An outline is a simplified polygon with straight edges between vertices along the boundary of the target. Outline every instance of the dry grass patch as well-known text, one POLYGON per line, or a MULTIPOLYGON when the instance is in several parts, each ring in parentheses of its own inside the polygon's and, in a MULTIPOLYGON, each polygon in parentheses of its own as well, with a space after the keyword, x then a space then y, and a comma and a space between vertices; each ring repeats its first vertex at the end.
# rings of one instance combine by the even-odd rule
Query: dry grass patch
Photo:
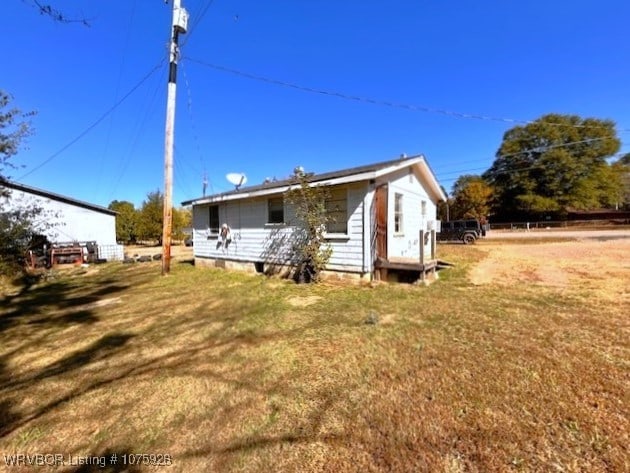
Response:
MULTIPOLYGON (((172 454, 172 471, 620 471, 628 470, 629 419, 629 328, 625 300, 598 293, 608 287, 624 289, 629 276, 617 253, 605 268, 602 254, 626 248, 612 245, 594 246, 592 256, 598 263, 596 275, 606 274, 606 282, 591 277, 594 266, 560 261, 561 242, 534 246, 442 245, 440 257, 458 266, 442 272, 439 281, 426 288, 383 284, 373 287, 322 285, 301 287, 278 279, 175 264, 171 277, 159 277, 159 263, 101 266, 97 274, 70 274, 4 298, 0 311, 0 449, 5 453, 121 454, 127 452, 172 454), (538 275, 537 258, 568 274, 570 284, 560 286, 525 280, 509 255, 526 260, 528 271, 538 275), (506 257, 501 281, 491 277, 484 285, 470 282, 479 268, 500 254, 506 257)), ((85 471, 68 467, 59 471, 85 471)))

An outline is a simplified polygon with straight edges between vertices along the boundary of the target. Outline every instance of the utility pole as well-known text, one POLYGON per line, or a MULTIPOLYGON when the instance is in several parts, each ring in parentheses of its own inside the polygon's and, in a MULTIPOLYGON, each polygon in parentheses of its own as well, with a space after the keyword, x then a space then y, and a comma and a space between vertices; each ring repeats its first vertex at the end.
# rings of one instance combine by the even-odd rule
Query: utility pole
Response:
POLYGON ((187 30, 188 14, 185 9, 181 7, 181 0, 173 0, 172 19, 172 26, 169 57, 170 62, 169 66, 168 91, 166 114, 164 166, 164 191, 163 214, 162 253, 162 275, 168 275, 170 271, 171 250, 172 216, 173 158, 174 142, 174 128, 176 101, 176 87, 177 63, 179 54, 178 41, 180 33, 185 34, 187 30))

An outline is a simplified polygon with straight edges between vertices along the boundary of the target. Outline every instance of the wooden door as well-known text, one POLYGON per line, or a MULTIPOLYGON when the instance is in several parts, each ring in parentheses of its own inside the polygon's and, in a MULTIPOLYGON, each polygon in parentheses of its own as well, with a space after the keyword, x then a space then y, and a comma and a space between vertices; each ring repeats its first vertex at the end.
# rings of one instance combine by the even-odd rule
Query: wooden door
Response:
POLYGON ((374 197, 373 234, 374 262, 378 258, 387 259, 387 210, 388 204, 387 200, 388 190, 386 183, 376 188, 374 197))

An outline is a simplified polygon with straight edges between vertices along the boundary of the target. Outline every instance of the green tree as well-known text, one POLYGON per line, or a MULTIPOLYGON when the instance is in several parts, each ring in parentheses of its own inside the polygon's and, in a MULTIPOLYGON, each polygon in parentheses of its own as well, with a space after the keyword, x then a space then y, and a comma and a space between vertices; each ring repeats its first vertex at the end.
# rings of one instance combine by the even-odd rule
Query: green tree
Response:
POLYGON ((613 155, 619 150, 620 144, 613 121, 568 115, 548 114, 524 126, 516 126, 506 132, 493 164, 483 177, 494 189, 494 213, 508 218, 531 216, 548 212, 564 213, 568 208, 589 209, 609 205, 618 191, 615 186, 605 182, 610 176, 606 159, 613 155))
POLYGON ((621 187, 616 204, 616 207, 630 210, 630 153, 626 153, 612 165, 617 177, 621 183, 621 187))
MULTIPOLYGON (((32 112, 24 114, 19 108, 8 108, 11 101, 12 97, 0 90, 0 181, 9 178, 5 173, 5 169, 15 169, 15 167, 9 160, 19 151, 24 139, 28 137, 32 132, 32 127, 30 122, 26 118, 33 116, 35 112, 32 112)), ((2 191, 6 194, 7 190, 2 191)))
POLYGON ((326 225, 332 221, 326 207, 326 202, 330 197, 330 192, 327 186, 310 185, 310 175, 303 172, 296 172, 295 177, 296 186, 288 190, 284 196, 286 202, 293 206, 296 219, 296 227, 293 249, 296 253, 298 263, 295 275, 296 282, 318 282, 321 273, 328 263, 332 254, 332 248, 325 244, 325 237, 326 225))
MULTIPOLYGON (((163 222, 163 195, 159 189, 148 193, 140 209, 136 211, 136 235, 139 240, 147 241, 152 240, 162 244, 163 222)), ((172 233, 173 239, 184 239, 183 229, 190 226, 192 217, 189 210, 173 208, 172 216, 172 233)))
POLYGON ((487 218, 490 212, 490 201, 493 192, 491 187, 487 183, 481 176, 471 175, 464 175, 459 177, 453 186, 453 194, 452 219, 469 218, 474 218, 478 220, 483 221, 487 218))
POLYGON ((145 241, 150 240, 157 240, 160 245, 162 241, 163 221, 163 194, 158 190, 147 193, 147 197, 144 201, 138 214, 137 229, 138 238, 145 241))
POLYGON ((43 209, 33 205, 18 205, 10 201, 11 195, 10 189, 2 184, 7 180, 6 170, 16 168, 9 160, 17 154, 23 142, 32 132, 31 123, 26 119, 34 114, 33 112, 24 114, 17 108, 8 108, 12 98, 0 90, 0 274, 13 274, 21 267, 26 252, 37 235, 44 232, 46 228, 43 209))
POLYGON ((114 200, 109 204, 108 208, 113 211, 117 212, 116 219, 116 237, 117 241, 127 244, 136 242, 138 233, 138 213, 133 203, 126 201, 122 201, 114 200))
POLYGON ((183 240, 186 236, 184 229, 192 227, 192 214, 190 209, 182 208, 173 208, 172 232, 174 240, 183 240))

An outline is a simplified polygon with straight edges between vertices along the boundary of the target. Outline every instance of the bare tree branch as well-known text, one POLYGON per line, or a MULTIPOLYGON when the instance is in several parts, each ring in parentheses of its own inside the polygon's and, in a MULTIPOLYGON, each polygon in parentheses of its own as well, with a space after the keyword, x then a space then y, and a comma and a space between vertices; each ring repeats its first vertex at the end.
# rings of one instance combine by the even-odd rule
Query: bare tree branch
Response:
POLYGON ((32 7, 37 9, 41 15, 45 15, 51 18, 55 21, 68 24, 71 23, 78 23, 82 24, 87 27, 91 27, 91 21, 94 19, 82 18, 72 18, 67 16, 62 12, 51 5, 42 3, 40 0, 22 0, 23 2, 31 5, 32 7))

